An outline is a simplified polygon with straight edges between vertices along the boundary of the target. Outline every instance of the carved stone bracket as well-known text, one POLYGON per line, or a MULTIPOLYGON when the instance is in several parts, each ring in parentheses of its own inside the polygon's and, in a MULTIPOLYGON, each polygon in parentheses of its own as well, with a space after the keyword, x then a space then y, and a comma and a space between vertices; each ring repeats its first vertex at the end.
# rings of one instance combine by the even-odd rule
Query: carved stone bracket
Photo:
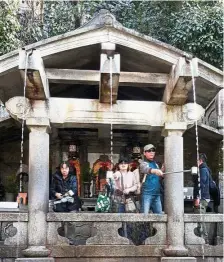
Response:
POLYGON ((27 230, 28 232, 27 226, 27 222, 13 222, 13 223, 10 227, 6 228, 6 231, 8 235, 9 236, 5 239, 4 244, 6 245, 19 246, 23 246, 27 245, 27 230))
POLYGON ((197 228, 198 224, 199 223, 185 223, 185 243, 186 245, 191 244, 205 244, 205 240, 201 237, 196 236, 194 232, 194 229, 197 228))
POLYGON ((126 238, 119 236, 118 231, 119 228, 121 228, 122 224, 121 222, 109 222, 103 223, 105 222, 97 223, 98 222, 94 223, 94 227, 98 228, 97 229, 97 233, 96 236, 89 238, 86 242, 87 245, 127 245, 129 244, 129 240, 126 238))
POLYGON ((47 227, 47 244, 50 245, 69 245, 69 241, 68 238, 66 238, 64 234, 61 234, 59 233, 61 228, 62 228, 61 222, 48 222, 47 227))
POLYGON ((152 223, 153 228, 157 229, 156 230, 156 234, 154 236, 150 237, 149 237, 145 240, 145 244, 147 245, 151 244, 160 245, 166 244, 166 223, 152 223))
POLYGON ((17 229, 14 227, 12 222, 0 222, 0 241, 4 241, 8 238, 15 236, 17 232, 17 229))

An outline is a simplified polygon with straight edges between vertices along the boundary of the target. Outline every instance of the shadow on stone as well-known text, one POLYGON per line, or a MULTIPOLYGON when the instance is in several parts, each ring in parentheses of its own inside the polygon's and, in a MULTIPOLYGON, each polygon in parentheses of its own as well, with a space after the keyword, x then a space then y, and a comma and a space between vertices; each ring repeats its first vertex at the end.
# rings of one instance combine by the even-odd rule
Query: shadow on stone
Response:
POLYGON ((205 223, 206 229, 206 233, 204 233, 204 231, 202 223, 198 223, 198 225, 195 229, 194 227, 194 233, 195 235, 204 239, 206 244, 212 245, 215 246, 221 244, 222 240, 221 242, 218 240, 223 239, 223 234, 219 229, 219 225, 220 227, 221 223, 205 223))
POLYGON ((59 235, 63 237, 65 237, 69 239, 69 244, 72 245, 86 245, 86 241, 87 239, 96 235, 96 228, 94 227, 92 222, 62 222, 62 226, 57 229, 59 235))
POLYGON ((120 236, 128 238, 131 244, 136 245, 136 246, 145 244, 145 240, 149 237, 155 236, 157 231, 155 228, 153 228, 151 223, 149 222, 130 222, 126 223, 122 223, 122 228, 120 228, 118 229, 118 233, 120 236))

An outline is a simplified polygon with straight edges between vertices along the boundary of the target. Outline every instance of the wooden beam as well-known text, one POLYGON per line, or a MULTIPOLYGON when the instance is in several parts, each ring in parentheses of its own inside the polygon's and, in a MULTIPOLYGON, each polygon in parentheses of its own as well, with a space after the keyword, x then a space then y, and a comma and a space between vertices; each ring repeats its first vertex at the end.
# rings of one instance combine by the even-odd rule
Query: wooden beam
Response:
POLYGON ((120 85, 123 86, 129 86, 133 85, 137 87, 146 87, 150 85, 152 85, 156 87, 164 87, 166 84, 168 80, 168 74, 162 73, 152 73, 132 72, 121 72, 120 77, 120 85))
POLYGON ((113 59, 112 57, 111 61, 109 60, 107 54, 102 53, 100 56, 100 72, 99 93, 99 101, 102 103, 111 103, 112 99, 112 103, 116 103, 118 94, 119 81, 120 75, 120 54, 114 54, 113 59), (112 92, 111 89, 111 83, 112 85, 112 92), (112 74, 112 80, 111 77, 111 72, 112 74))
MULTIPOLYGON (((100 71, 94 70, 88 70, 66 69, 54 69, 46 68, 46 74, 48 79, 50 83, 69 83, 80 84, 97 85, 100 80, 100 71)), ((131 72, 120 72, 119 86, 126 86, 147 87, 147 86, 164 87, 168 80, 168 74, 162 73, 153 73, 131 72)))
MULTIPOLYGON (((183 105, 186 101, 188 96, 188 92, 191 90, 192 86, 192 75, 190 62, 187 62, 185 58, 181 56, 176 65, 173 65, 166 86, 163 96, 163 100, 166 104, 175 105, 183 105)), ((196 58, 192 60, 192 65, 194 77, 198 77, 198 62, 196 58)))
POLYGON ((50 94, 49 93, 49 88, 48 81, 46 77, 46 74, 42 57, 41 58, 40 51, 38 50, 32 50, 27 53, 24 49, 19 52, 19 67, 21 76, 24 82, 25 76, 25 70, 26 72, 26 93, 26 97, 33 100, 42 100, 49 99, 50 94), (27 68, 27 72, 26 70, 26 66, 27 68))
POLYGON ((67 69, 52 69, 46 68, 46 74, 48 79, 50 83, 64 83, 79 84, 83 84, 96 85, 99 83, 100 79, 100 71, 91 70, 87 70, 67 69))

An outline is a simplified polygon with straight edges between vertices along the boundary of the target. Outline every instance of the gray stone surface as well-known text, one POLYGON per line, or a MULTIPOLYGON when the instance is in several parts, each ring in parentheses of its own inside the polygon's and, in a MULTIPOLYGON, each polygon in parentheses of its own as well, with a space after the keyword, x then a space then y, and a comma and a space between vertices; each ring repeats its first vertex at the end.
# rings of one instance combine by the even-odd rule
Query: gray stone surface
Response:
POLYGON ((70 240, 73 245, 85 245, 87 240, 91 237, 95 236, 96 234, 96 229, 93 222, 65 222, 64 225, 64 236, 70 240))
POLYGON ((71 221, 76 222, 74 221, 81 222, 106 222, 104 221, 111 222, 166 222, 167 220, 167 215, 165 214, 161 215, 151 214, 146 215, 142 214, 134 214, 128 213, 124 214, 110 213, 83 213, 85 212, 79 213, 61 213, 51 212, 47 214, 47 221, 50 222, 71 221))
POLYGON ((0 211, 0 221, 5 221, 10 222, 10 221, 14 222, 18 221, 23 222, 28 221, 28 213, 18 213, 20 212, 14 213, 7 212, 1 213, 0 211))
POLYGON ((65 257, 84 258, 120 258, 127 257, 127 253, 129 258, 143 257, 145 258, 154 257, 154 258, 162 256, 162 249, 165 248, 165 245, 150 245, 152 246, 144 245, 140 246, 128 245, 118 245, 114 246, 108 245, 97 245, 91 246, 85 245, 87 246, 55 246, 51 247, 51 253, 52 257, 59 258, 65 257))
POLYGON ((48 257, 50 254, 50 250, 48 249, 44 246, 29 246, 28 248, 22 251, 23 255, 26 257, 31 257, 29 258, 36 257, 48 257))
POLYGON ((197 262, 196 258, 194 257, 162 257, 161 260, 161 262, 197 262))
POLYGON ((15 227, 17 231, 15 235, 11 237, 6 238, 4 242, 5 245, 10 245, 14 246, 19 245, 19 246, 24 245, 22 246, 27 245, 27 230, 28 232, 27 222, 22 222, 18 221, 20 222, 14 222, 13 225, 15 227))
POLYGON ((57 230, 60 226, 61 228, 61 222, 48 222, 47 225, 47 244, 50 245, 69 245, 69 240, 65 237, 59 235, 57 230))
POLYGON ((201 222, 199 221, 208 222, 222 222, 223 224, 223 214, 205 213, 207 214, 184 214, 184 220, 185 224, 187 222, 201 222))
POLYGON ((13 246, 0 246, 0 257, 4 258, 8 258, 23 257, 22 252, 22 250, 26 248, 26 246, 21 246, 17 247, 13 246))
MULTIPOLYGON (((57 258, 57 262, 149 262, 149 258, 136 257, 136 258, 125 257, 115 258, 106 257, 104 258, 57 258)), ((150 262, 160 262, 160 258, 150 258, 150 262)))
POLYGON ((194 229, 197 228, 198 224, 199 223, 185 223, 185 244, 205 244, 205 240, 201 237, 196 236, 194 233, 194 229))
POLYGON ((96 232, 96 236, 90 237, 92 238, 87 239, 86 244, 89 245, 127 245, 129 244, 129 240, 126 238, 119 236, 118 231, 118 229, 122 227, 122 223, 117 222, 109 223, 111 222, 102 223, 104 222, 99 223, 95 222, 97 223, 94 223, 94 228, 95 226, 97 230, 96 232))
POLYGON ((188 247, 189 254, 187 255, 194 257, 215 257, 223 257, 223 245, 219 245, 215 246, 204 244, 206 245, 202 245, 198 244, 200 245, 186 245, 187 249, 188 247))
POLYGON ((164 223, 154 223, 156 222, 152 223, 153 228, 155 228, 157 230, 155 236, 150 237, 145 240, 145 244, 147 245, 152 244, 158 245, 159 243, 159 245, 166 244, 166 224, 164 223))
POLYGON ((224 260, 222 257, 218 258, 210 257, 207 257, 203 258, 197 258, 197 262, 223 262, 224 260))
MULTIPOLYGON (((29 206, 28 239, 28 244, 29 248, 24 251, 24 255, 28 257, 33 257, 46 256, 50 253, 45 249, 47 233, 47 228, 46 215, 48 211, 49 200, 49 174, 48 170, 49 166, 49 135, 47 132, 49 126, 29 126, 31 130, 29 137, 29 189, 29 206)), ((40 120, 40 124, 42 123, 40 120)))
POLYGON ((19 258, 14 261, 16 262, 53 262, 55 261, 54 258, 42 258, 38 257, 40 258, 19 258))
MULTIPOLYGON (((184 247, 184 220, 183 181, 183 172, 171 174, 165 176, 165 195, 170 197, 165 197, 165 211, 167 215, 168 222, 167 223, 167 238, 168 248, 163 252, 167 255, 172 256, 187 256, 187 251, 184 247)), ((179 171, 183 170, 183 141, 182 134, 181 130, 171 130, 171 126, 167 131, 167 137, 165 137, 165 162, 166 172, 179 171)))

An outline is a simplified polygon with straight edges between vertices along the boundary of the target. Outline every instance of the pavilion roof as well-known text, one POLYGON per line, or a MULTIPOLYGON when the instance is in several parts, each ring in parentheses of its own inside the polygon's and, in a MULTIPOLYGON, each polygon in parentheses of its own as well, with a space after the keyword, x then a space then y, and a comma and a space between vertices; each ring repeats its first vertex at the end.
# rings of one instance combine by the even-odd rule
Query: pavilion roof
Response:
MULTIPOLYGON (((36 49, 40 51, 44 63, 44 67, 48 69, 66 69, 89 70, 100 70, 100 65, 101 43, 106 42, 110 42, 116 44, 116 52, 120 54, 121 60, 121 72, 138 72, 142 73, 163 74, 169 77, 172 73, 172 68, 177 67, 181 58, 183 58, 187 61, 193 59, 193 56, 172 46, 130 29, 126 28, 119 23, 112 14, 105 10, 101 10, 97 16, 81 27, 73 31, 47 39, 38 42, 24 47, 27 50, 36 49)), ((16 50, 0 57, 0 99, 4 102, 14 96, 19 96, 23 95, 23 82, 18 68, 19 54, 19 50, 16 50)), ((223 72, 211 65, 199 59, 197 60, 198 72, 196 80, 196 92, 197 102, 205 108, 223 86, 223 72)), ((129 93, 126 98, 134 99, 138 92, 143 97, 153 97, 153 100, 161 101, 167 85, 167 82, 158 86, 151 84, 139 88, 136 94, 133 90, 134 84, 122 90, 129 93)), ((50 96, 60 96, 60 92, 64 92, 67 86, 50 83, 50 96)), ((187 93, 187 102, 193 102, 192 88, 187 93)), ((183 79, 191 79, 189 69, 187 74, 183 75, 183 79)), ((142 100, 140 98, 135 100, 142 100)))

